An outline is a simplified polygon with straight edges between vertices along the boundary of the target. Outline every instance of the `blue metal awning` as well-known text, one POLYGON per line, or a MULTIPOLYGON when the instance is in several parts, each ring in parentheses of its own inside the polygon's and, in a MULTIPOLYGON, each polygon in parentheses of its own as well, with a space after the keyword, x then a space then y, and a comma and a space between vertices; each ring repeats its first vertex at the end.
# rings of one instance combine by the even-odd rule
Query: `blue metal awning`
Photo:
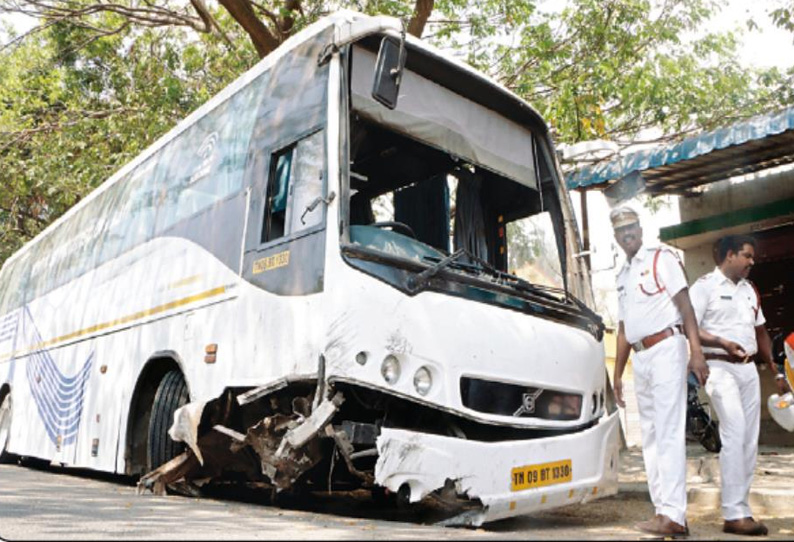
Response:
POLYGON ((648 193, 684 193, 693 187, 775 166, 794 162, 794 106, 776 112, 758 116, 729 126, 686 139, 680 142, 634 152, 613 160, 599 163, 566 174, 566 184, 569 189, 603 189, 613 182, 639 172, 645 180, 648 193))

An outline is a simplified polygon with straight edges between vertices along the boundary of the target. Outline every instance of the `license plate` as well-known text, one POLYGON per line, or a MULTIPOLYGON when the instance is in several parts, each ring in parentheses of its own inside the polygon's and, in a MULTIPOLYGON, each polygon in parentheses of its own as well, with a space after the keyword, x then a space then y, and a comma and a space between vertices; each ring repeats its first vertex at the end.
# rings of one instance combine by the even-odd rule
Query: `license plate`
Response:
POLYGON ((572 480, 572 461, 568 459, 558 461, 518 467, 512 469, 511 474, 511 491, 519 491, 539 487, 568 482, 572 480))

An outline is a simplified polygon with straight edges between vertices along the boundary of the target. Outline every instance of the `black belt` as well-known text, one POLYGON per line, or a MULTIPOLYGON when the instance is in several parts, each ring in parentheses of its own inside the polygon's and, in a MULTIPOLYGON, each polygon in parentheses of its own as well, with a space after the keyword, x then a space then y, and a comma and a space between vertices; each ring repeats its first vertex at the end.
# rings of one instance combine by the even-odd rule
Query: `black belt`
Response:
POLYGON ((732 356, 728 354, 723 354, 717 353, 705 352, 704 356, 706 360, 717 360, 726 361, 731 363, 742 364, 746 363, 750 361, 755 361, 755 355, 747 356, 743 358, 739 358, 732 356))

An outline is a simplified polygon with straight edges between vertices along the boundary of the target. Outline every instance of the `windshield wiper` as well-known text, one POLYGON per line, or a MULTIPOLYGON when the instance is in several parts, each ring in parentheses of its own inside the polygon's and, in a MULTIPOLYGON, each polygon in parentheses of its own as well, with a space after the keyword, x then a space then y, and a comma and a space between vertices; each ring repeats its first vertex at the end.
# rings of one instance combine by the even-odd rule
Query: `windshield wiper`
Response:
POLYGON ((594 333, 599 341, 600 341, 605 329, 605 325, 603 322, 603 318, 589 307, 581 300, 569 292, 566 292, 568 298, 574 302, 577 306, 593 323, 595 327, 594 333))
POLYGON ((408 279, 407 286, 411 293, 416 293, 426 286, 427 282, 442 269, 448 266, 463 256, 468 254, 465 249, 461 248, 450 255, 442 259, 435 264, 415 276, 408 279))
POLYGON ((560 301, 550 292, 558 291, 564 294, 566 300, 572 303, 586 318, 592 322, 589 326, 591 332, 599 342, 603 335, 605 328, 602 317, 594 311, 581 300, 571 293, 566 290, 546 287, 535 285, 521 278, 511 276, 511 279, 516 281, 515 287, 520 290, 529 292, 560 301))
POLYGON ((520 290, 528 291, 549 297, 553 297, 550 291, 558 291, 564 294, 566 299, 571 302, 594 323, 595 326, 603 331, 604 326, 602 317, 593 310, 581 300, 566 290, 551 288, 535 285, 519 277, 511 277, 517 282, 516 287, 520 290))
MULTIPOLYGON (((437 261, 434 265, 409 280, 408 285, 409 290, 414 293, 425 287, 430 278, 446 267, 453 267, 464 271, 489 274, 497 280, 497 283, 503 284, 512 281, 520 281, 525 285, 524 290, 530 291, 547 296, 549 295, 533 285, 515 276, 502 272, 485 260, 476 256, 464 248, 460 248, 450 255, 437 261), (464 255, 471 263, 466 263, 459 261, 464 255)), ((426 257, 423 258, 429 261, 436 261, 436 258, 426 257)))
POLYGON ((560 298, 551 292, 560 292, 567 294, 564 290, 537 285, 530 282, 515 275, 506 275, 513 284, 510 285, 512 286, 520 291, 528 292, 559 302, 560 298))
MULTIPOLYGON (((453 267, 464 271, 490 274, 499 284, 508 285, 522 291, 532 293, 555 301, 559 299, 543 288, 518 277, 499 270, 485 260, 476 256, 464 248, 460 248, 452 254, 438 261, 432 266, 409 280, 407 285, 411 292, 415 293, 425 287, 430 278, 446 267, 453 267), (464 255, 473 263, 464 263, 459 261, 464 255)), ((435 261, 437 258, 425 257, 424 260, 435 261)))
MULTIPOLYGON (((556 292, 562 294, 567 301, 571 303, 592 322, 589 326, 591 332, 600 341, 605 328, 602 317, 595 312, 582 301, 566 290, 534 284, 517 276, 500 271, 486 261, 470 253, 465 248, 460 248, 450 255, 441 259, 431 267, 408 279, 407 284, 408 290, 413 294, 418 292, 425 287, 431 278, 444 268, 454 266, 465 271, 473 271, 486 272, 505 284, 518 290, 536 295, 558 303, 563 300, 553 294, 556 292), (457 261, 464 256, 468 257, 474 265, 457 261)), ((425 257, 426 259, 434 262, 435 258, 425 257)))

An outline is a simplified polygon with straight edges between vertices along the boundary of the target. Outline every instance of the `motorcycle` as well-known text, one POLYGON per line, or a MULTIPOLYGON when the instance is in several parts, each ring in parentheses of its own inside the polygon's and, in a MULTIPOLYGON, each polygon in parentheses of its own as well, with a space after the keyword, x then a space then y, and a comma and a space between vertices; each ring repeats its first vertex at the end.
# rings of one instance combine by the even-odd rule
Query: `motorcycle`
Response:
POLYGON ((698 394, 699 385, 694 374, 690 373, 687 380, 687 404, 686 427, 686 435, 688 441, 699 442, 706 450, 717 453, 721 450, 721 442, 719 431, 718 422, 711 417, 710 409, 703 404, 700 400, 698 394))

